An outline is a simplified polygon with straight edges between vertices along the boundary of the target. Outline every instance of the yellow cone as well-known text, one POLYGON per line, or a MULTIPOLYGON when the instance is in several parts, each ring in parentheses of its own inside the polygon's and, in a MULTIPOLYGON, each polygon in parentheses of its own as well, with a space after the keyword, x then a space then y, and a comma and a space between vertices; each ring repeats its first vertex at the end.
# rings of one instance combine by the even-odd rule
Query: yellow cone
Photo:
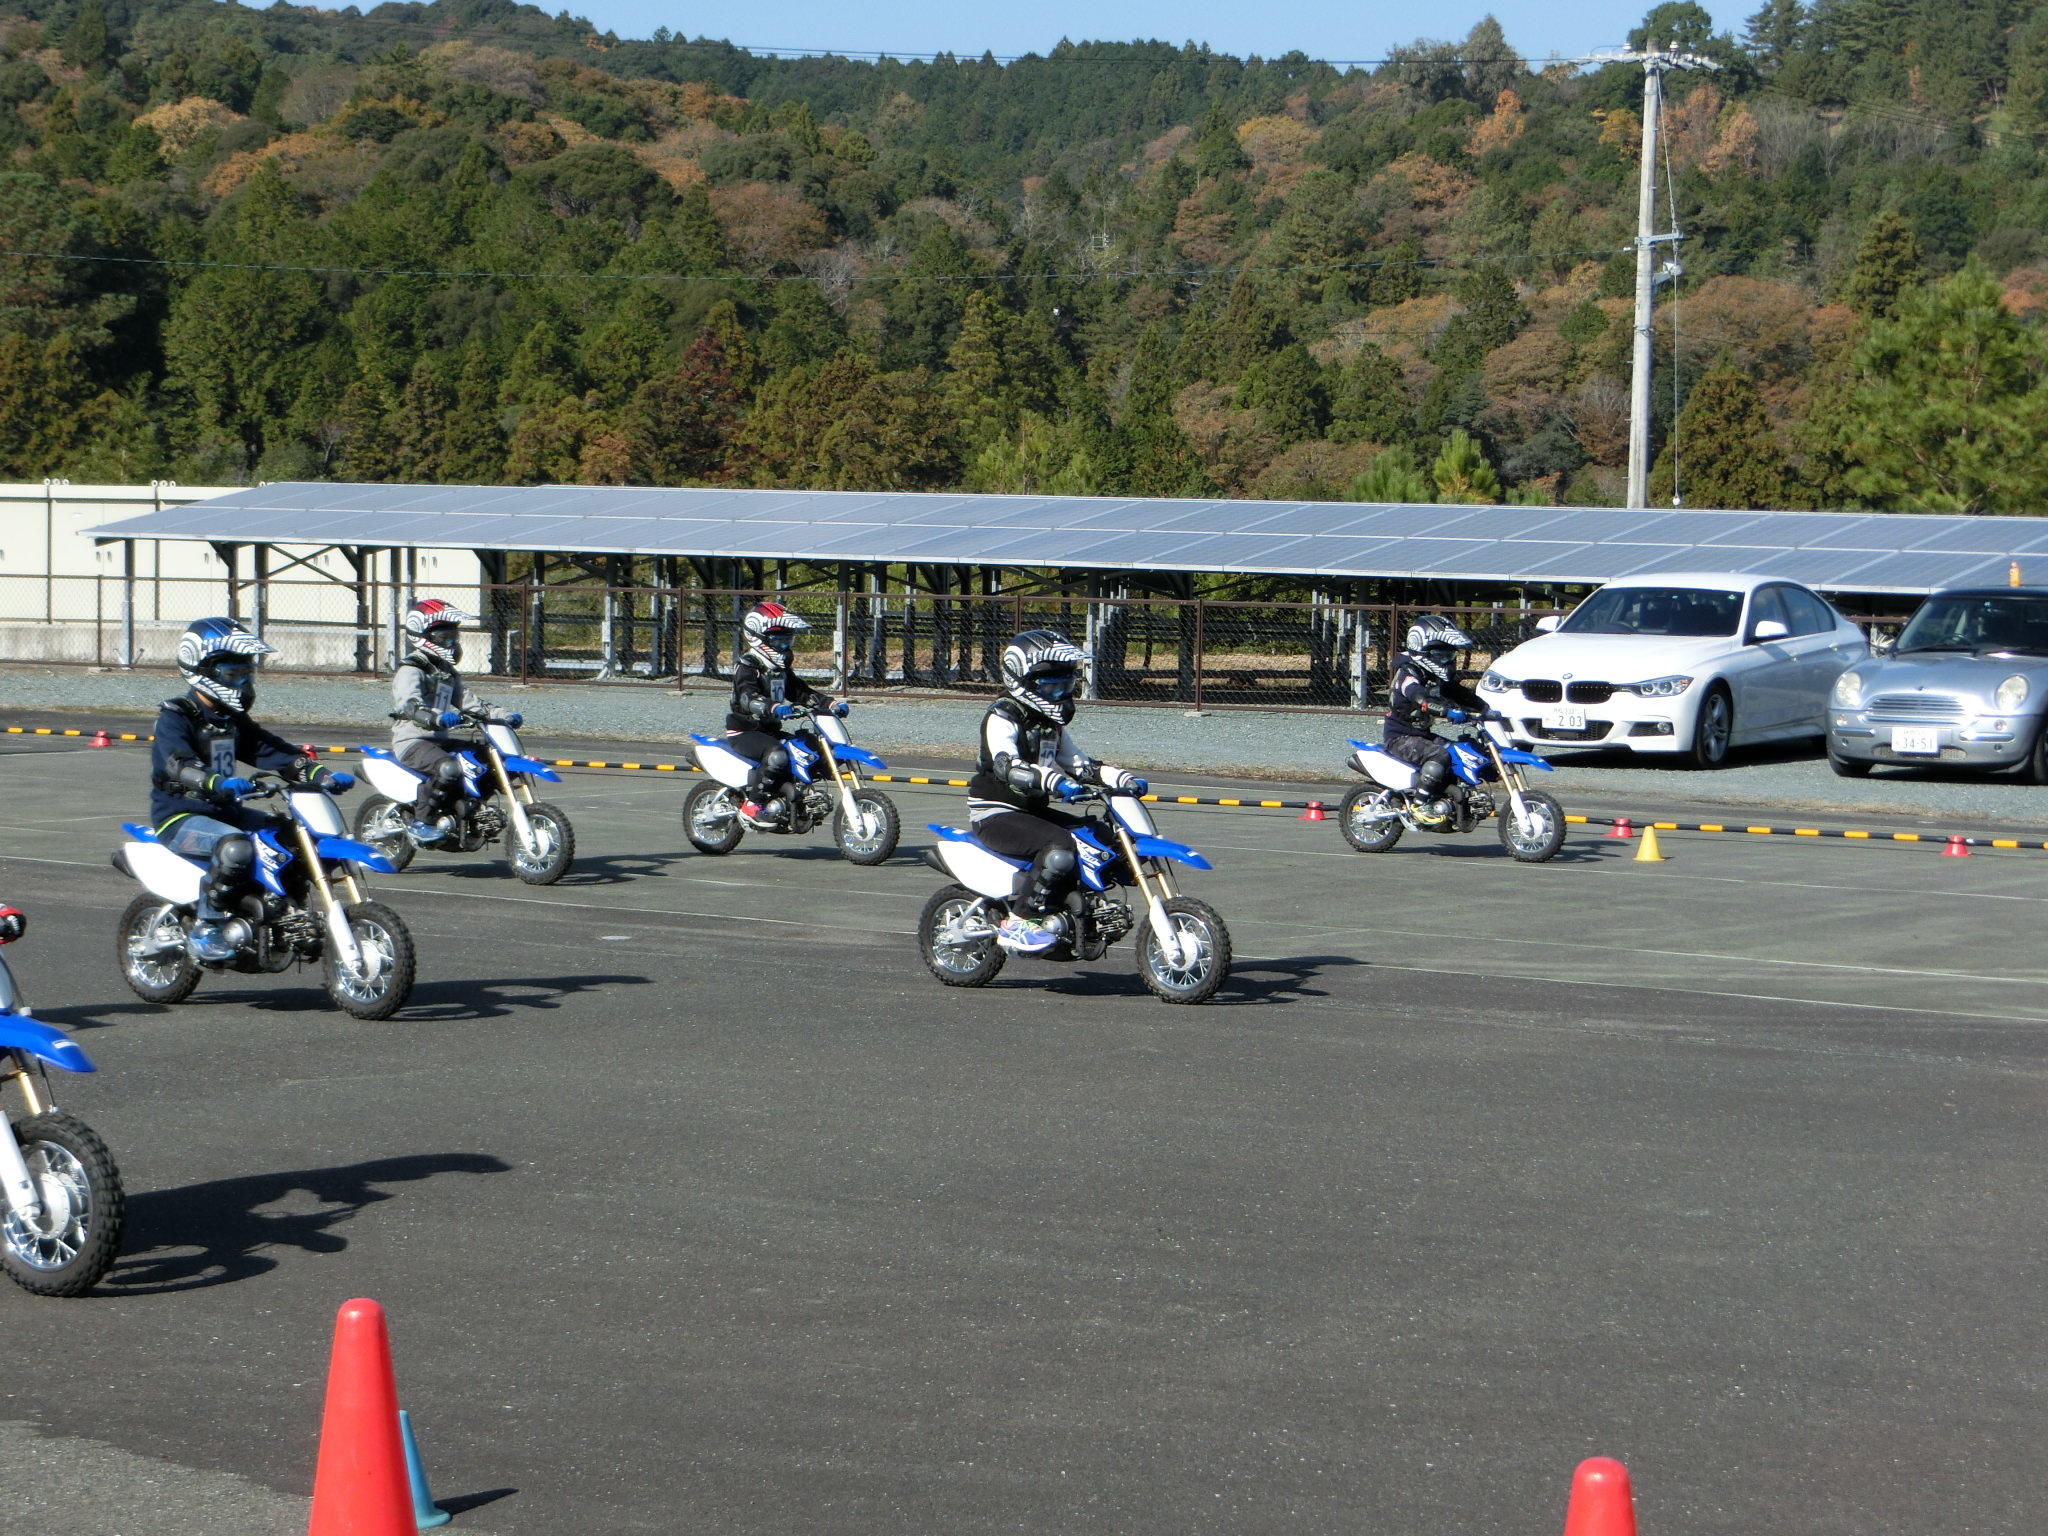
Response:
POLYGON ((1664 862, 1665 858, 1659 847, 1656 831, 1653 826, 1644 826, 1637 851, 1634 857, 1634 862, 1664 862))

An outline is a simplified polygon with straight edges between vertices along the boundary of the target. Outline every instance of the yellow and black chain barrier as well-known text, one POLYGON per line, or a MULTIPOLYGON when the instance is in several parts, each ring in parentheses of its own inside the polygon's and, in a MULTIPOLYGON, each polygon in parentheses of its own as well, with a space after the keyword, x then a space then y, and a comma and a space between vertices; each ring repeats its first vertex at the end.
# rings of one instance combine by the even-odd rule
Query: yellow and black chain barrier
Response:
MULTIPOLYGON (((1952 848, 1986 848, 2004 850, 2048 851, 2048 843, 1954 833, 1932 833, 1705 822, 1640 821, 1625 817, 1601 817, 1571 814, 1564 818, 1569 824, 1606 827, 1624 838, 1645 830, 1786 837, 1911 844, 1930 843, 1952 848)), ((1332 807, 1325 801, 1150 794, 1141 797, 1151 803, 1234 808, 1278 809, 1311 812, 1321 820, 1332 807)), ((703 772, 696 764, 559 758, 535 758, 551 767, 595 771, 703 772)), ((5 734, 89 739, 91 746, 152 742, 153 735, 82 729, 11 727, 0 728, 5 734)), ((968 779, 880 773, 863 776, 868 782, 966 788, 968 779)), ((309 754, 347 754, 360 750, 354 746, 306 744, 309 754)))

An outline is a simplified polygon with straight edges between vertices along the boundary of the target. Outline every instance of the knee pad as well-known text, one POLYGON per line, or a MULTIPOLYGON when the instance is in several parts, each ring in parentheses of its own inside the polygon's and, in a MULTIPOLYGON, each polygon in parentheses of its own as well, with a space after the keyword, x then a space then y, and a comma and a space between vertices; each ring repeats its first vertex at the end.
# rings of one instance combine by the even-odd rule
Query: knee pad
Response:
POLYGON ((779 777, 786 775, 790 768, 790 760, 786 748, 778 746, 769 750, 762 758, 761 765, 763 771, 772 776, 779 777))
POLYGON ((1057 883, 1073 876, 1078 866, 1077 857, 1071 845, 1061 845, 1047 849, 1038 856, 1037 864, 1040 877, 1051 883, 1057 883))
POLYGON ((463 777, 462 765, 455 757, 445 757, 435 764, 431 774, 433 779, 439 786, 448 787, 459 783, 463 777))
POLYGON ((1417 767, 1416 789, 1426 796, 1433 798, 1441 794, 1450 780, 1449 764, 1439 757, 1431 757, 1417 767))
POLYGON ((247 835, 239 834, 221 840, 215 847, 210 857, 210 871, 217 880, 231 883, 246 878, 254 868, 255 858, 252 840, 247 835))

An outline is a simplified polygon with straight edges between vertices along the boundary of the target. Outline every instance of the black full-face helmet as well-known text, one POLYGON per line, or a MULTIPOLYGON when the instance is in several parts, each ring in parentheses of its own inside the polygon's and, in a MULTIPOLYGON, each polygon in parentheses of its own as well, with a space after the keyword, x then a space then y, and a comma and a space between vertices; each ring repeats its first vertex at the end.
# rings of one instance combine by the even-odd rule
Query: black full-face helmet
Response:
POLYGON ((1062 635, 1050 629, 1035 629, 1019 633, 1005 649, 1002 658, 1002 675, 1005 694, 1025 709, 1062 726, 1072 721, 1085 653, 1062 635))
POLYGON ((275 650, 232 618, 210 617, 193 622, 180 637, 175 659, 180 674, 191 688, 215 708, 231 714, 246 713, 255 698, 255 676, 259 659, 275 650))
POLYGON ((1441 683, 1454 680, 1458 652, 1471 649, 1474 643, 1466 633, 1448 619, 1438 615, 1422 615, 1408 629, 1404 649, 1417 664, 1441 683))

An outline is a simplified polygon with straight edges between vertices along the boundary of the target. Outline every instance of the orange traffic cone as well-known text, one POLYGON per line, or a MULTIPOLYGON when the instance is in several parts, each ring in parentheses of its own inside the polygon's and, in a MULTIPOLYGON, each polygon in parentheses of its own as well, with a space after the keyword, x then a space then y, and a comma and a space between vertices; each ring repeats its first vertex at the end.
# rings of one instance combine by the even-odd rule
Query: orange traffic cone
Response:
POLYGON ((112 745, 108 732, 104 729, 98 729, 89 745, 93 748, 106 748, 112 745))
POLYGON ((416 1536, 417 1529, 398 1413, 398 1406, 384 1310, 375 1300, 353 1299, 340 1306, 335 1325, 308 1536, 416 1536))
POLYGON ((1327 820, 1323 803, 1319 800, 1310 800, 1302 816, 1298 818, 1303 821, 1320 822, 1327 820))
POLYGON ((1972 857, 1972 850, 1966 837, 1956 833, 1950 837, 1942 851, 1942 856, 1951 857, 1972 857))
POLYGON ((1592 1457, 1581 1462, 1575 1471, 1563 1536, 1637 1536, 1629 1474, 1625 1466, 1612 1458, 1592 1457))
POLYGON ((1628 817, 1620 817, 1615 820, 1608 833, 1604 834, 1605 840, 1630 840, 1633 834, 1631 822, 1628 817))

